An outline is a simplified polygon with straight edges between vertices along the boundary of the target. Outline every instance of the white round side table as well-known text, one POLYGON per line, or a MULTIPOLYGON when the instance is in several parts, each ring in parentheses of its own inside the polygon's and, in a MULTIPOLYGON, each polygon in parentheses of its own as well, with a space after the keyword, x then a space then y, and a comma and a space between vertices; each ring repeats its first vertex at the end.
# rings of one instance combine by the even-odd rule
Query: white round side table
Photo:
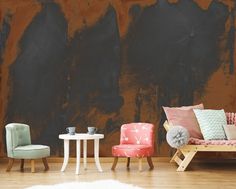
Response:
POLYGON ((91 135, 86 133, 76 133, 75 135, 65 134, 61 134, 59 135, 59 139, 63 139, 64 141, 64 159, 61 171, 64 172, 68 163, 69 159, 69 144, 70 140, 76 140, 76 174, 79 174, 80 166, 80 144, 81 142, 79 141, 83 140, 83 157, 84 169, 87 169, 87 140, 94 140, 94 155, 96 166, 98 170, 98 171, 102 172, 102 170, 99 159, 99 139, 103 139, 105 135, 101 134, 95 134, 91 135))

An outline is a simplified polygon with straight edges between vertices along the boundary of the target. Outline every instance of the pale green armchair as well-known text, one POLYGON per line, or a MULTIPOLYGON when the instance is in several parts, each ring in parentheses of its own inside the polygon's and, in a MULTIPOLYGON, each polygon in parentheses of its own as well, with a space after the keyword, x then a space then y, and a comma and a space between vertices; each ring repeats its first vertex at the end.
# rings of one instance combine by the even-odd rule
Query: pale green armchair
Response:
POLYGON ((30 128, 28 125, 20 123, 10 123, 5 126, 6 130, 6 137, 7 155, 9 159, 8 166, 6 170, 6 171, 10 171, 13 165, 14 161, 14 159, 21 159, 21 171, 25 170, 24 169, 24 160, 27 159, 31 160, 31 172, 35 172, 35 159, 42 158, 43 163, 45 167, 45 170, 48 170, 49 168, 46 158, 46 157, 50 156, 50 147, 45 145, 37 145, 31 144, 30 128))

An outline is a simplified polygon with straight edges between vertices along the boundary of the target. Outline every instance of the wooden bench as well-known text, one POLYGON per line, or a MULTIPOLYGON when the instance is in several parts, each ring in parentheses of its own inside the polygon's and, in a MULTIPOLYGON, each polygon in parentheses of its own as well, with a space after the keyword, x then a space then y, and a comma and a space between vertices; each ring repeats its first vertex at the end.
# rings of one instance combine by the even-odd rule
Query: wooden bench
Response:
MULTIPOLYGON (((232 145, 229 145, 223 144, 225 142, 223 141, 222 140, 222 144, 214 145, 208 144, 201 145, 191 144, 184 145, 183 147, 177 149, 176 153, 173 156, 170 161, 172 164, 172 162, 176 162, 178 165, 177 171, 181 171, 179 172, 185 171, 187 167, 197 152, 236 152, 236 140, 232 142, 232 145)), ((169 130, 171 126, 169 125, 167 121, 165 121, 164 126, 164 127, 167 132, 169 130)), ((227 142, 227 140, 225 140, 226 144, 227 142)), ((221 143, 221 141, 218 142, 221 143)))

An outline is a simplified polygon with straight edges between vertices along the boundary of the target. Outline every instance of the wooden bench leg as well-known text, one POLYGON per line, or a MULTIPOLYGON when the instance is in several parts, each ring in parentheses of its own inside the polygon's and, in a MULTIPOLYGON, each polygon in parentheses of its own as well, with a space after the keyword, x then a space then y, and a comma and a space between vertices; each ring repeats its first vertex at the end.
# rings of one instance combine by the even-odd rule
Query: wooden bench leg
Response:
POLYGON ((46 158, 42 158, 42 161, 44 165, 45 169, 45 171, 49 170, 49 165, 48 167, 47 159, 46 158))
POLYGON ((111 170, 115 170, 118 160, 118 157, 115 157, 113 163, 111 170))
POLYGON ((182 162, 181 155, 184 155, 181 150, 178 149, 170 161, 171 163, 174 162, 178 164, 179 166, 182 162))
POLYGON ((31 159, 31 172, 34 173, 35 171, 35 160, 33 159, 31 159))
POLYGON ((126 167, 129 168, 130 166, 130 156, 129 158, 128 156, 127 161, 126 167))
POLYGON ((20 171, 23 172, 24 170, 24 159, 21 159, 20 171))
POLYGON ((197 152, 195 151, 190 151, 184 155, 185 157, 179 165, 179 168, 178 166, 177 171, 181 171, 179 172, 185 171, 185 170, 193 158, 197 152))
POLYGON ((181 150, 177 149, 177 150, 173 156, 170 161, 170 163, 176 162, 177 164, 176 160, 176 157, 180 157, 181 154, 182 156, 181 150))
POLYGON ((13 165, 14 161, 14 159, 13 158, 9 158, 8 165, 6 170, 8 173, 11 169, 13 165))

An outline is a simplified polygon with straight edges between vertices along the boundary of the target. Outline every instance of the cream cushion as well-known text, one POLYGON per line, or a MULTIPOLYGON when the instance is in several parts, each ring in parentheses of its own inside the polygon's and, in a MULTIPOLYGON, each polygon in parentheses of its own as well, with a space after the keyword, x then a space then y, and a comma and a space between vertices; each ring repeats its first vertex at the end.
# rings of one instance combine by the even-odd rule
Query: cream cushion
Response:
POLYGON ((224 125, 223 127, 228 140, 236 140, 236 126, 234 125, 224 125))

